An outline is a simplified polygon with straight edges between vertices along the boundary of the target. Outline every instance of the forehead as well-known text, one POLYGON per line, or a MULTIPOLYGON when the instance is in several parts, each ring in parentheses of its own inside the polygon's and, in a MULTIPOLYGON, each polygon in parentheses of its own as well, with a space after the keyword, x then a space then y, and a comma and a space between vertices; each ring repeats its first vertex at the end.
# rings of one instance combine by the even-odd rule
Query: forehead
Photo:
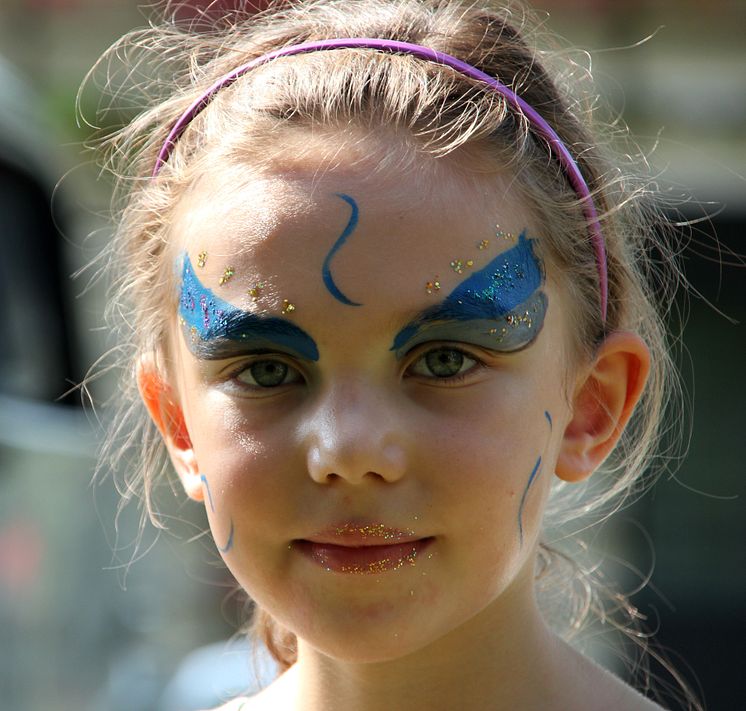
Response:
POLYGON ((510 245, 498 233, 532 232, 529 213, 511 191, 506 176, 471 177, 446 169, 434 170, 424 165, 405 173, 386 174, 361 161, 327 167, 307 160, 301 165, 281 165, 270 171, 209 175, 200 180, 181 203, 172 226, 174 257, 185 250, 194 261, 202 251, 209 254, 204 273, 213 280, 228 266, 236 275, 223 291, 226 296, 236 296, 250 281, 309 283, 324 291, 324 266, 350 300, 363 304, 365 294, 395 290, 397 300, 407 293, 420 302, 426 282, 439 279, 445 291, 463 280, 465 267, 458 271, 452 264, 483 263, 510 245))

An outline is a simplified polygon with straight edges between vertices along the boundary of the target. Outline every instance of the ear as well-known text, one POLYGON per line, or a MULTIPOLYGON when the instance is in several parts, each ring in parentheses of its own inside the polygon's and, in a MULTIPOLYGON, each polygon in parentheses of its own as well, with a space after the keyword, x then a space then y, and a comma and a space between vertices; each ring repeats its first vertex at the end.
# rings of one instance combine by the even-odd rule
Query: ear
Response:
POLYGON ((611 452, 619 439, 643 391, 650 368, 650 356, 648 348, 638 335, 628 332, 616 332, 607 337, 598 350, 591 368, 583 374, 576 386, 573 402, 572 418, 564 431, 562 445, 555 471, 560 478, 569 482, 581 481, 591 475, 611 452))
POLYGON ((171 386, 165 381, 153 362, 143 359, 137 365, 137 382, 141 397, 150 415, 164 440, 174 467, 189 498, 198 501, 204 501, 204 491, 194 452, 182 409, 174 396, 171 386))

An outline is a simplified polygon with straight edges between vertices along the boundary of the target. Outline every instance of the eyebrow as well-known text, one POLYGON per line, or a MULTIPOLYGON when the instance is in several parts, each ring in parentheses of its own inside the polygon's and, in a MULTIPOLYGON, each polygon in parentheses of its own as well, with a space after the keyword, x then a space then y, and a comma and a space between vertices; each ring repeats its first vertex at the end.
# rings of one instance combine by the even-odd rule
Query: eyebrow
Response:
POLYGON ((459 284, 443 302, 423 310, 396 334, 391 349, 400 357, 414 346, 425 341, 463 339, 498 351, 514 351, 524 347, 535 339, 542 327, 548 304, 546 296, 541 289, 545 278, 543 266, 533 249, 534 240, 527 239, 524 230, 513 247, 498 255, 489 263, 459 284))
POLYGON ((217 360, 249 352, 273 352, 280 349, 310 361, 317 361, 319 357, 318 347, 313 339, 302 329, 286 319, 247 312, 223 300, 202 284, 196 275, 188 255, 183 253, 182 281, 179 305, 179 315, 187 345, 195 356, 207 360, 217 360))

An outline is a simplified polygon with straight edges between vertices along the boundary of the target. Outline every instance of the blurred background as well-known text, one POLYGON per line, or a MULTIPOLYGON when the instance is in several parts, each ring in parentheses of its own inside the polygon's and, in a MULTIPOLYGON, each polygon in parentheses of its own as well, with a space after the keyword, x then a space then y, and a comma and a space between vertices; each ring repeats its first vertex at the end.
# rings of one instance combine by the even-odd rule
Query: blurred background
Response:
MULTIPOLYGON (((142 8, 133 0, 0 0, 0 291, 6 314, 0 361, 0 708, 7 711, 68 710, 186 711, 213 702, 192 692, 184 679, 216 679, 215 659, 226 675, 243 683, 272 672, 263 667, 248 669, 246 649, 239 643, 226 650, 223 642, 235 632, 243 607, 208 538, 199 536, 205 525, 199 510, 170 495, 165 511, 176 520, 168 534, 148 530, 134 561, 139 512, 126 510, 115 526, 118 497, 110 481, 90 485, 101 428, 90 408, 80 407, 80 394, 63 395, 110 344, 101 328, 103 285, 69 277, 94 257, 107 238, 108 189, 80 147, 91 131, 77 126, 74 108, 77 89, 93 61, 123 32, 146 23, 142 8)), ((690 684, 701 685, 710 710, 743 708, 742 675, 746 634, 746 519, 744 503, 746 447, 746 335, 746 279, 727 250, 746 253, 746 8, 743 0, 669 0, 549 0, 536 5, 549 13, 548 26, 592 53, 594 72, 604 95, 623 117, 677 196, 684 185, 695 198, 681 209, 689 220, 708 214, 684 259, 689 279, 704 298, 680 304, 689 316, 679 360, 693 406, 693 432, 688 456, 674 477, 667 477, 602 533, 620 556, 651 577, 651 584, 633 600, 690 684), (720 255, 706 245, 714 232, 722 244, 720 255)), ((102 403, 115 385, 104 377, 93 386, 94 401, 102 403)), ((96 92, 85 93, 84 114, 95 116, 96 92)), ((635 575, 628 571, 624 582, 635 589, 635 575)))

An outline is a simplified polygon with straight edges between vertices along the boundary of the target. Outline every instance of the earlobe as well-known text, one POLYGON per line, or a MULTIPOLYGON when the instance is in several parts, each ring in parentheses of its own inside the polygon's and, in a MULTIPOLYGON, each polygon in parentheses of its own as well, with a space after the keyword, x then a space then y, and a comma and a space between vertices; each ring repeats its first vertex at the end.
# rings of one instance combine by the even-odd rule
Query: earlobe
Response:
POLYGON ((607 337, 599 348, 591 368, 582 377, 575 390, 572 417, 564 432, 562 444, 555 471, 560 478, 569 482, 581 481, 591 475, 611 452, 618 441, 642 394, 650 368, 650 356, 648 348, 638 335, 630 332, 616 332, 607 337))
POLYGON ((153 363, 141 359, 137 369, 137 382, 141 397, 153 421, 157 427, 165 443, 174 467, 189 498, 198 501, 204 501, 204 492, 193 448, 182 409, 174 397, 172 388, 164 379, 153 363))

